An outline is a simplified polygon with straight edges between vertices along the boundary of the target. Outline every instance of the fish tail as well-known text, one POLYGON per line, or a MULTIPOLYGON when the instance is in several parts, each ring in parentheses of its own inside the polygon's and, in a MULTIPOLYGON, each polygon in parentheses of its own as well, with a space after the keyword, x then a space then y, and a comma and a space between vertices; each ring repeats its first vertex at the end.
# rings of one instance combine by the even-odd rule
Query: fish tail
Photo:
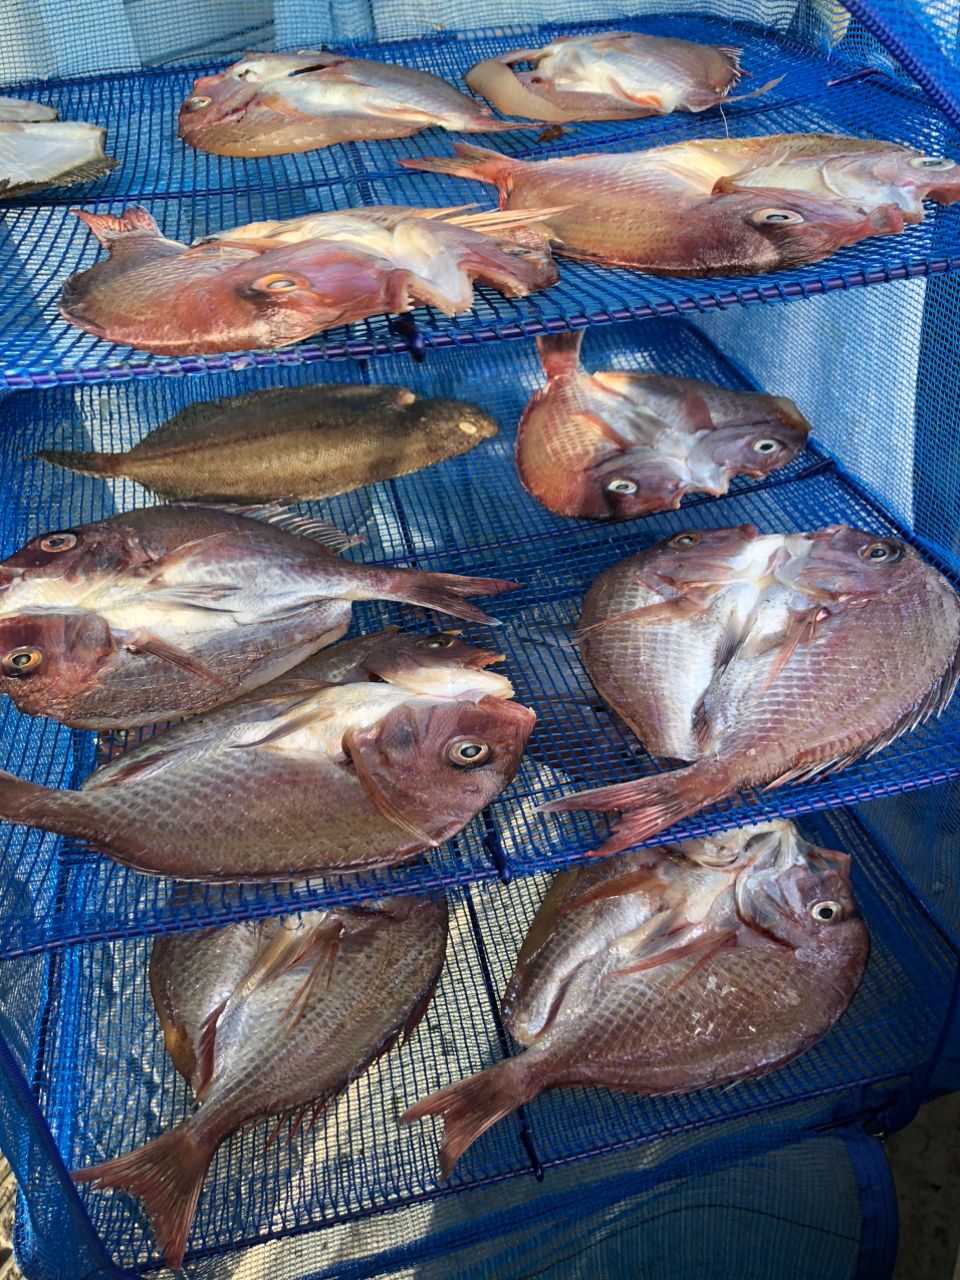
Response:
POLYGON ((140 232, 159 237, 159 226, 147 210, 140 206, 128 206, 120 216, 105 213, 99 214, 77 209, 71 211, 85 224, 103 246, 108 247, 118 239, 126 235, 140 232))
POLYGON ((466 620, 491 625, 499 625, 498 621, 468 602, 467 597, 493 595, 516 589, 520 584, 499 579, 467 577, 451 574, 398 569, 377 576, 376 585, 371 585, 369 598, 386 598, 438 611, 466 620))
POLYGON ((502 189, 508 177, 517 164, 515 160, 498 152, 471 144, 454 143, 455 156, 401 158, 399 162, 404 167, 456 176, 488 183, 502 189))
POLYGON ((85 1169, 73 1171, 71 1175, 76 1183, 90 1183, 99 1188, 111 1187, 141 1198, 148 1215, 155 1239, 167 1266, 174 1269, 181 1267, 200 1193, 215 1147, 197 1140, 186 1126, 181 1125, 132 1152, 85 1169))
POLYGON ((70 820, 68 799, 64 804, 65 796, 77 800, 79 792, 64 792, 23 779, 4 771, 0 771, 0 818, 9 822, 22 824, 81 838, 86 838, 87 832, 85 826, 82 830, 70 820))
POLYGON ((441 1181, 446 1181, 460 1157, 488 1129, 522 1105, 539 1091, 524 1060, 525 1054, 515 1058, 508 1058, 487 1069, 429 1095, 413 1105, 400 1118, 400 1124, 409 1124, 428 1116, 443 1116, 444 1130, 439 1153, 441 1181))
POLYGON ((86 475, 101 476, 114 476, 119 474, 119 469, 122 464, 122 455, 91 452, 79 452, 48 450, 41 450, 31 456, 48 463, 86 475))
POLYGON ((712 759, 679 769, 621 784, 590 790, 552 801, 541 807, 541 812, 594 811, 620 811, 622 815, 609 838, 594 853, 605 855, 623 851, 640 843, 729 795, 737 785, 724 764, 712 759))
POLYGON ((576 372, 579 367, 579 358, 583 335, 583 329, 571 332, 563 332, 541 336, 536 339, 537 350, 545 373, 548 378, 567 376, 576 372))

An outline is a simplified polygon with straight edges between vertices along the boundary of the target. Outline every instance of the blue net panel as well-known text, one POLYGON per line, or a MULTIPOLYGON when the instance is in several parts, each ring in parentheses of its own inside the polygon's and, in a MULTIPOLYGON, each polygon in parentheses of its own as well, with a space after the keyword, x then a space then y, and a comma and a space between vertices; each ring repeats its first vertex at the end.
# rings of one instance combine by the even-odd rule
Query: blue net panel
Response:
MULTIPOLYGON (((197 1263, 236 1246, 358 1219, 376 1211, 425 1203, 539 1171, 548 1193, 569 1164, 642 1144, 634 1165, 652 1185, 679 1163, 702 1173, 724 1160, 726 1126, 739 1123, 738 1155, 791 1125, 808 1128, 881 1111, 892 1093, 903 1093, 905 1077, 921 1087, 935 1050, 958 959, 852 817, 839 813, 803 823, 807 837, 853 856, 854 890, 872 937, 872 953, 863 983, 852 1005, 829 1036, 793 1064, 757 1080, 678 1097, 652 1099, 602 1090, 558 1090, 542 1095, 488 1132, 461 1160, 448 1186, 438 1187, 435 1169, 438 1128, 433 1122, 399 1129, 395 1118, 413 1099, 513 1052, 498 1024, 498 999, 542 892, 543 878, 516 886, 475 886, 451 897, 451 933, 447 963, 435 1001, 416 1035, 348 1089, 312 1129, 268 1146, 269 1120, 243 1131, 219 1150, 202 1196, 188 1256, 197 1263)), ((130 1149, 182 1119, 189 1111, 188 1093, 167 1058, 146 985, 147 940, 67 948, 42 958, 10 962, 8 1007, 29 1036, 28 1076, 38 1106, 68 1167, 84 1165, 130 1149)), ((115 1261, 139 1275, 156 1269, 158 1259, 141 1209, 125 1196, 83 1190, 82 1197, 98 1235, 115 1261)), ((32 1199, 33 1230, 41 1239, 59 1232, 53 1174, 46 1159, 29 1171, 36 1194, 32 1199)), ((600 1177, 601 1164, 580 1180, 600 1177)))
MULTIPOLYGON (((525 402, 543 379, 532 344, 439 353, 420 370, 389 359, 336 368, 355 379, 411 383, 420 394, 458 396, 485 406, 500 422, 500 435, 461 458, 433 469, 304 508, 367 541, 347 554, 357 559, 511 578, 523 587, 490 603, 501 629, 468 628, 469 638, 502 651, 519 700, 537 710, 538 723, 517 781, 462 835, 415 866, 376 876, 347 876, 282 888, 245 886, 235 895, 210 886, 195 904, 172 903, 170 881, 145 877, 51 836, 6 826, 0 884, 1 954, 11 955, 79 938, 105 938, 275 910, 279 902, 352 901, 389 886, 429 886, 561 867, 596 845, 606 820, 585 815, 538 817, 536 806, 560 794, 635 777, 656 767, 631 734, 597 699, 565 630, 576 621, 583 594, 598 573, 617 560, 679 529, 754 522, 762 531, 803 530, 839 521, 881 532, 902 532, 815 444, 766 482, 738 481, 725 500, 690 499, 679 512, 618 525, 600 525, 554 517, 522 491, 512 460, 514 430, 525 402)), ((313 371, 302 368, 267 374, 254 371, 214 378, 140 382, 103 388, 64 388, 39 395, 16 394, 0 405, 0 475, 7 485, 0 525, 0 552, 7 554, 40 531, 91 520, 154 501, 133 482, 80 477, 31 458, 38 447, 124 449, 189 401, 277 382, 303 383, 313 371)), ((870 760, 816 783, 738 797, 674 830, 676 835, 694 835, 779 814, 788 816, 921 787, 959 775, 960 703, 870 760)), ((583 346, 587 368, 653 369, 745 388, 745 378, 701 333, 678 320, 663 320, 592 331, 583 346)), ((9 704, 4 707, 2 767, 56 787, 76 785, 97 761, 94 736, 18 715, 9 704)), ((374 603, 355 607, 356 630, 372 630, 390 622, 422 628, 432 624, 412 609, 374 603)), ((950 569, 943 557, 926 548, 936 564, 950 569)))
MULTIPOLYGON (((71 207, 119 213, 125 204, 143 202, 168 236, 186 241, 248 222, 340 207, 384 203, 441 206, 494 202, 492 189, 457 179, 402 170, 396 163, 401 156, 448 153, 451 138, 437 130, 396 142, 363 143, 259 161, 226 159, 192 151, 176 139, 176 114, 196 75, 217 69, 222 60, 191 67, 13 84, 5 90, 55 103, 64 117, 97 121, 108 128, 107 149, 121 161, 113 175, 87 188, 43 193, 3 205, 0 265, 0 386, 19 387, 234 368, 233 356, 161 358, 104 343, 61 321, 55 306, 65 279, 101 256, 96 242, 70 212, 71 207)), ((556 142, 542 143, 535 129, 478 140, 512 155, 535 159, 592 150, 626 151, 695 137, 820 131, 887 138, 935 153, 958 153, 957 138, 944 116, 914 84, 876 61, 849 35, 832 49, 803 44, 796 34, 718 18, 645 17, 615 25, 745 47, 744 62, 759 82, 783 74, 783 82, 765 97, 704 115, 576 126, 556 142)), ((960 211, 929 209, 925 224, 846 249, 814 267, 762 277, 685 281, 565 262, 559 286, 526 299, 510 300, 481 287, 472 312, 452 319, 421 308, 414 315, 427 346, 470 344, 559 328, 713 308, 762 299, 779 301, 860 285, 949 271, 960 261, 960 211)), ((352 46, 352 51, 407 63, 457 82, 473 62, 559 33, 596 30, 599 24, 568 23, 533 31, 520 28, 352 46)), ((405 350, 406 343, 381 316, 332 331, 287 350, 246 357, 260 365, 405 350)))

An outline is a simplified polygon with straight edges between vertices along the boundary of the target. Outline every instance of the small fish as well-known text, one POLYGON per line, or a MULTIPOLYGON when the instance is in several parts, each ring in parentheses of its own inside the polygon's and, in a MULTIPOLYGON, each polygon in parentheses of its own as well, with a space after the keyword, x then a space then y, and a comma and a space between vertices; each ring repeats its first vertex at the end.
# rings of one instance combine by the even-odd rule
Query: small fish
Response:
POLYGON ((631 847, 741 789, 809 780, 875 753, 947 706, 960 676, 960 601, 950 584, 901 540, 836 524, 808 534, 762 536, 750 525, 737 529, 689 530, 615 565, 596 580, 585 597, 579 632, 583 662, 602 696, 625 720, 652 754, 693 762, 688 767, 551 801, 544 810, 620 810, 622 818, 599 852, 616 852, 631 847))
POLYGON ((363 486, 414 472, 467 452, 499 431, 495 421, 473 404, 443 399, 422 399, 404 387, 337 384, 318 384, 292 388, 274 388, 187 406, 125 453, 66 452, 47 449, 34 456, 84 474, 108 477, 126 476, 170 499, 261 502, 270 499, 298 500, 327 498, 363 486))
POLYGON ((466 85, 506 113, 543 121, 569 122, 635 119, 677 111, 702 112, 716 106, 763 96, 781 82, 782 76, 749 93, 730 96, 742 75, 739 48, 705 45, 679 39, 646 36, 628 32, 606 32, 601 34, 560 38, 539 49, 520 49, 475 65, 465 76, 466 85), (515 65, 531 62, 533 71, 513 71, 515 65))
POLYGON ((58 112, 56 108, 29 100, 0 96, 0 122, 46 122, 58 120, 58 112))
POLYGON ((250 55, 218 74, 199 78, 179 110, 178 131, 181 140, 199 149, 226 156, 253 157, 303 152, 345 142, 404 138, 431 127, 466 133, 490 133, 529 128, 521 123, 495 120, 487 107, 434 75, 407 67, 324 52, 302 51, 295 54, 250 55))
POLYGON ((444 1180, 467 1148, 491 1126, 548 1088, 594 1086, 649 1095, 674 1094, 750 1079, 792 1061, 825 1035, 848 1007, 862 978, 870 941, 850 890, 848 856, 809 845, 789 822, 779 822, 726 833, 705 847, 698 840, 612 859, 556 876, 527 934, 503 1002, 503 1023, 525 1050, 421 1100, 403 1115, 401 1124, 438 1114, 445 1119, 439 1166, 444 1180))
POLYGON ((744 158, 693 142, 626 153, 589 154, 533 162, 514 158, 468 144, 456 143, 454 157, 412 157, 399 160, 404 167, 471 179, 497 186, 502 210, 540 209, 540 219, 556 237, 555 252, 563 256, 679 277, 746 275, 789 269, 820 261, 841 248, 869 237, 902 232, 906 217, 896 201, 866 209, 855 199, 800 190, 717 184, 743 166, 744 158))
POLYGON ((63 187, 94 180, 110 173, 118 162, 104 153, 105 130, 97 125, 74 121, 24 122, 5 119, 0 109, 0 200, 54 187, 63 187))
POLYGON ((427 636, 381 633, 324 653, 227 706, 154 735, 92 774, 80 791, 48 789, 0 771, 0 816, 74 838, 143 873, 217 882, 282 881, 397 864, 451 839, 514 778, 536 716, 511 700, 514 691, 507 677, 485 669, 501 655, 467 645, 448 633, 427 636))
POLYGON ((474 282, 478 280, 509 296, 523 296, 557 282, 558 274, 539 215, 373 206, 242 226, 190 246, 163 238, 154 219, 143 208, 129 207, 121 217, 76 211, 107 251, 109 258, 68 279, 61 293, 60 312, 67 321, 101 338, 160 354, 203 353, 286 346, 328 329, 382 313, 403 314, 417 305, 431 305, 450 315, 471 309, 474 282))
POLYGON ((207 710, 260 686, 343 636, 350 624, 352 600, 393 599, 479 622, 493 621, 464 598, 510 590, 506 581, 343 562, 319 537, 342 549, 351 542, 317 522, 276 513, 273 524, 210 506, 151 507, 37 537, 0 564, 0 687, 21 711, 85 728, 131 727, 207 710))
POLYGON ((401 1040, 410 1038, 430 1004, 444 962, 448 925, 445 901, 400 896, 355 908, 335 909, 161 939, 154 943, 150 964, 151 989, 168 1044, 171 1027, 193 1066, 188 1076, 199 1107, 181 1123, 133 1152, 72 1173, 74 1182, 114 1188, 142 1199, 167 1267, 181 1267, 199 1196, 215 1152, 229 1136, 254 1120, 278 1114, 277 1135, 286 1113, 291 1117, 291 1138, 310 1113, 314 1119, 337 1095, 401 1040), (198 1011, 209 1010, 202 1024, 196 1022, 198 1011))
POLYGON ((602 371, 587 375, 580 367, 579 355, 583 332, 538 337, 538 351, 549 382, 535 394, 523 414, 516 439, 516 467, 524 487, 547 508, 559 515, 592 519, 624 520, 679 507, 684 496, 695 491, 722 497, 736 474, 761 478, 793 461, 805 445, 809 426, 792 401, 780 397, 731 391, 702 381, 657 375, 602 371))

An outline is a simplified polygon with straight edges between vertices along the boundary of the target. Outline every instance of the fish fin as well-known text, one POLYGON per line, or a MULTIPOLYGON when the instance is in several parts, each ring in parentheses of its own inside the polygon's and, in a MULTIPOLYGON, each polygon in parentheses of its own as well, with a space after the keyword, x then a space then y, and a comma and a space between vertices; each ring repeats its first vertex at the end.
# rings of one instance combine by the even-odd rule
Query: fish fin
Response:
POLYGON ((331 938, 339 939, 344 927, 342 919, 337 915, 330 912, 325 918, 308 930, 296 933, 282 929, 276 930, 254 959, 239 986, 248 991, 253 991, 278 980, 291 970, 312 957, 325 962, 327 955, 327 947, 331 938))
POLYGON ((556 912, 558 916, 565 915, 594 903, 655 888, 662 883, 656 873, 656 869, 651 866, 643 866, 625 874, 595 885, 570 899, 556 912))
POLYGON ((83 791, 89 793, 147 778, 168 768, 183 757, 196 749, 196 742, 167 744, 161 743, 156 745, 150 740, 148 750, 142 752, 139 748, 121 755, 90 775, 84 782, 83 791))
POLYGON ((327 521, 305 515, 295 510, 282 509, 271 514, 264 515, 263 520, 290 533, 307 538, 336 553, 366 542, 365 536, 346 534, 327 521))
POLYGON ((488 1129, 515 1110, 535 1094, 528 1082, 529 1072, 519 1065, 524 1060, 522 1055, 517 1058, 508 1058, 483 1071, 438 1091, 417 1102, 398 1119, 400 1124, 410 1124, 427 1116, 441 1115, 444 1120, 444 1132, 439 1154, 440 1182, 446 1182, 459 1158, 488 1129))
POLYGON ((492 626, 500 626, 499 622, 468 602, 465 597, 493 595, 518 589, 520 584, 499 579, 479 578, 415 570, 398 569, 386 572, 387 583, 382 587, 373 588, 370 598, 386 598, 449 614, 455 617, 492 626))
POLYGON ((151 602, 177 606, 183 606, 211 612, 230 613, 237 612, 231 604, 222 605, 218 603, 238 594, 238 588, 232 584, 197 583, 172 586, 159 586, 151 589, 151 602))
POLYGON ((217 1025, 228 1000, 224 1000, 205 1018, 202 1024, 196 1050, 196 1079, 192 1086, 197 1101, 202 1102, 213 1080, 217 1025))
POLYGON ((549 802, 541 806, 538 812, 601 811, 620 811, 622 816, 609 839, 591 853, 598 856, 622 851, 640 843, 709 805, 727 797, 737 784, 730 779, 724 761, 712 758, 675 770, 625 783, 590 790, 549 802))
POLYGON ((126 633, 122 646, 132 653, 147 654, 167 662, 199 677, 210 681, 226 689, 231 686, 197 658, 169 642, 144 629, 126 633))
MULTIPOLYGON (((295 122, 314 121, 315 117, 298 109, 281 93, 271 92, 265 93, 261 91, 258 95, 259 104, 264 108, 273 112, 284 120, 295 122)), ((356 82, 354 77, 341 77, 341 79, 349 79, 356 82)))
POLYGON ((604 974, 604 981, 658 968, 689 956, 699 956, 697 964, 707 960, 719 950, 729 945, 737 936, 737 929, 703 931, 698 924, 656 936, 638 949, 636 957, 630 964, 604 974))
POLYGON ((684 393, 678 406, 678 414, 683 420, 685 425, 692 431, 707 430, 713 429, 714 424, 710 410, 706 400, 702 394, 694 388, 688 388, 684 393))
POLYGON ((786 629, 780 649, 760 691, 760 695, 765 694, 784 670, 793 654, 800 645, 814 641, 818 622, 824 620, 825 612, 817 605, 814 608, 791 614, 790 624, 786 629))
POLYGON ((398 161, 402 167, 456 176, 488 183, 498 187, 501 193, 501 202, 505 196, 511 173, 518 165, 517 161, 498 152, 472 144, 454 143, 455 155, 438 157, 404 157, 398 161))
POLYGON ((670 986, 669 991, 674 992, 685 984, 720 952, 732 948, 736 943, 738 936, 737 928, 721 931, 714 935, 713 941, 708 943, 692 965, 670 986))
POLYGON ((747 75, 738 68, 738 73, 726 92, 720 95, 701 94, 693 93, 686 100, 687 109, 695 113, 717 106, 725 106, 729 104, 750 100, 769 93, 781 83, 786 76, 781 75, 769 81, 762 86, 747 93, 732 95, 730 91, 737 83, 740 78, 747 75))
POLYGON ((112 172, 117 166, 118 162, 116 158, 106 155, 100 155, 73 167, 58 174, 44 185, 48 186, 63 187, 94 181, 112 172))
POLYGON ((618 80, 608 77, 607 81, 611 94, 614 98, 633 103, 638 106, 648 108, 652 113, 664 114, 664 105, 662 93, 652 90, 639 93, 630 93, 618 80))
POLYGON ((0 770, 0 817, 9 822, 38 827, 42 829, 60 831, 64 834, 84 839, 83 833, 72 829, 63 830, 57 823, 57 813, 61 802, 59 798, 63 793, 56 789, 49 788, 0 770))
POLYGON ((404 811, 398 803, 397 793, 389 794, 378 781, 372 768, 366 758, 365 749, 369 735, 366 731, 351 728, 343 736, 343 748, 353 764, 357 777, 370 801, 382 816, 400 828, 425 847, 436 847, 439 843, 419 827, 404 811))
POLYGON ((109 214, 99 214, 77 209, 71 210, 89 229, 102 245, 109 248, 117 239, 132 233, 145 232, 160 238, 160 231, 157 223, 145 208, 138 206, 128 206, 120 217, 109 214))
POLYGON ((530 224, 539 224, 551 216, 567 211, 570 206, 553 206, 510 210, 483 210, 474 213, 457 216, 445 217, 443 221, 485 234, 493 235, 530 224))
POLYGON ((541 364, 547 378, 570 376, 579 370, 580 362, 580 351, 584 333, 583 328, 573 331, 550 334, 536 338, 536 345, 541 364))
POLYGON ((148 1215, 156 1242, 162 1253, 167 1266, 177 1270, 182 1264, 200 1193, 215 1147, 196 1141, 185 1125, 180 1125, 136 1150, 114 1159, 71 1173, 75 1183, 91 1183, 97 1188, 110 1187, 141 1198, 148 1215))
POLYGON ((281 724, 269 730, 262 736, 254 740, 229 745, 231 750, 240 750, 253 747, 259 748, 280 741, 305 728, 317 723, 319 719, 327 718, 328 713, 311 708, 298 714, 284 719, 281 724))
POLYGON ((31 455, 31 459, 39 459, 49 464, 72 470, 81 474, 97 476, 117 476, 123 464, 123 454, 111 454, 48 450, 41 450, 31 455))
POLYGON ((428 982, 407 1015, 397 1037, 402 1045, 409 1042, 426 1013, 432 1001, 439 976, 439 972, 432 981, 428 982))
POLYGON ((709 607, 710 599, 689 592, 670 599, 607 617, 577 630, 578 639, 616 623, 631 621, 641 625, 662 626, 696 619, 703 616, 709 607))

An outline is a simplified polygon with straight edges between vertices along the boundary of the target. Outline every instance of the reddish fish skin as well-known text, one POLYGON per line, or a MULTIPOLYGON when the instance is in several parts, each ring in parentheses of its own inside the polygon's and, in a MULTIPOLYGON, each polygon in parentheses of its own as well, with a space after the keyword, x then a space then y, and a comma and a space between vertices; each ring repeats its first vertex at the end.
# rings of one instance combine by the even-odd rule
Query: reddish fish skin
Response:
POLYGON ((52 716, 77 728, 129 727, 208 710, 261 685, 342 636, 349 627, 353 599, 402 599, 478 621, 491 620, 461 597, 509 589, 505 582, 348 563, 318 542, 267 523, 213 507, 167 506, 143 509, 34 539, 0 564, 0 687, 25 714, 52 716))
POLYGON ((298 153, 346 142, 407 137, 429 127, 472 133, 489 133, 528 128, 526 124, 495 120, 486 105, 464 94, 437 76, 407 67, 324 52, 303 51, 296 54, 249 55, 222 72, 196 80, 178 115, 178 136, 187 144, 218 155, 248 157, 298 153))
POLYGON ((526 407, 517 432, 515 458, 519 477, 529 493, 555 514, 586 519, 625 520, 679 507, 683 496, 694 491, 723 496, 733 475, 764 476, 792 461, 804 446, 810 426, 790 400, 753 393, 737 393, 697 380, 615 372, 589 375, 578 365, 582 331, 537 338, 538 350, 548 381, 526 407))
POLYGON ((668 164, 659 167, 657 151, 579 156, 534 162, 522 161, 465 143, 454 146, 456 157, 403 158, 399 163, 405 167, 477 180, 498 187, 501 209, 550 208, 560 211, 541 216, 556 238, 555 253, 568 257, 677 277, 756 274, 789 269, 819 261, 843 247, 873 236, 902 232, 905 215, 895 203, 865 210, 855 201, 772 187, 714 192, 711 184, 704 187, 668 164))
POLYGON ((192 246, 163 238, 154 219, 143 208, 129 207, 121 217, 75 211, 109 252, 107 260, 71 277, 64 285, 59 306, 63 319, 98 337, 165 356, 283 347, 331 328, 383 313, 401 314, 420 304, 434 305, 449 314, 469 309, 475 279, 515 297, 553 285, 559 277, 544 234, 507 224, 499 236, 497 214, 486 217, 487 235, 476 229, 479 217, 450 210, 415 210, 397 206, 373 206, 317 216, 313 235, 289 241, 276 237, 287 223, 271 223, 269 236, 244 238, 244 227, 192 246), (364 227, 399 236, 413 222, 419 235, 429 237, 431 248, 384 250, 382 239, 368 248, 342 235, 345 218, 355 231, 364 227), (432 272, 431 259, 457 264, 457 271, 432 272))

